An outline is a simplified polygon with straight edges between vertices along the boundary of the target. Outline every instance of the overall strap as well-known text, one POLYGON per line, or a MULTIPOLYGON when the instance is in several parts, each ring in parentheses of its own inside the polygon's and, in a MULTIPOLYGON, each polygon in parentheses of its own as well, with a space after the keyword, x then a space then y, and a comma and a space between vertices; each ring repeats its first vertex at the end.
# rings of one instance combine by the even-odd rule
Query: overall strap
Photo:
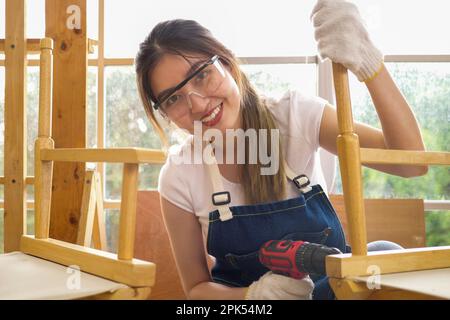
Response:
POLYGON ((305 175, 304 174, 298 175, 289 167, 285 159, 284 162, 285 172, 287 176, 297 187, 302 193, 305 193, 311 190, 309 178, 305 175))
POLYGON ((214 206, 216 206, 220 216, 220 221, 226 221, 232 219, 233 215, 229 207, 229 203, 231 202, 231 197, 229 191, 225 191, 223 185, 221 175, 217 163, 216 158, 213 152, 212 147, 212 143, 208 143, 206 146, 207 151, 211 156, 210 161, 205 162, 209 172, 211 179, 213 187, 212 202, 214 206))
MULTIPOLYGON (((214 155, 212 143, 208 143, 205 148, 210 156, 210 160, 205 162, 208 169, 213 187, 212 202, 218 209, 221 221, 226 221, 232 219, 233 215, 229 207, 231 200, 230 192, 225 190, 222 181, 222 177, 219 170, 215 155, 214 155)), ((284 159, 285 171, 287 176, 297 187, 303 194, 313 189, 309 186, 310 182, 307 176, 303 174, 299 175, 295 174, 293 170, 288 166, 286 161, 284 159)))

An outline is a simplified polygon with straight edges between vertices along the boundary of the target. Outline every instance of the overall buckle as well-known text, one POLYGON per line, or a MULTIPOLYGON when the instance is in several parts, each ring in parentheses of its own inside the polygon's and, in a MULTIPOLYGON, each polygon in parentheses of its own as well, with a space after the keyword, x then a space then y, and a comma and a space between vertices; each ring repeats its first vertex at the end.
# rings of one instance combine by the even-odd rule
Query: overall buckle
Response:
POLYGON ((310 182, 307 176, 303 174, 300 175, 293 178, 293 180, 294 184, 300 189, 304 188, 310 184, 310 182))
POLYGON ((216 192, 212 194, 212 202, 215 206, 219 206, 229 204, 231 201, 231 197, 229 191, 224 191, 220 192, 216 192))

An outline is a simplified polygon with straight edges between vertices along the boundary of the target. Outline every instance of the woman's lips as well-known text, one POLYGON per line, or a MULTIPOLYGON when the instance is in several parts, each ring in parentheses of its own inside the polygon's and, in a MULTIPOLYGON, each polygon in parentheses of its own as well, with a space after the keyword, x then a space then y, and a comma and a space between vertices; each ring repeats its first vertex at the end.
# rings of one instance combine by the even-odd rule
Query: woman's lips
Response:
MULTIPOLYGON (((220 120, 223 114, 223 102, 219 105, 219 109, 220 108, 218 112, 212 120, 205 122, 202 121, 203 124, 207 126, 211 127, 217 124, 220 120)), ((211 115, 217 107, 216 107, 204 117, 202 118, 205 118, 211 115)))

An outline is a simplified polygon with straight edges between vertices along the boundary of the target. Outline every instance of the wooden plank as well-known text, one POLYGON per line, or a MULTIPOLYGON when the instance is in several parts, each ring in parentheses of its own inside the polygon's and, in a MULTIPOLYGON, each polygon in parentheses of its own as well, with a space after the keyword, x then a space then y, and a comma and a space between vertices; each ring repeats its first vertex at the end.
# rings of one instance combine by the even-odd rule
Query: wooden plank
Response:
MULTIPOLYGON (((378 240, 387 240, 397 243, 406 248, 426 247, 424 200, 420 199, 364 199, 367 228, 367 241, 370 242, 378 240)), ((340 220, 345 232, 347 242, 349 242, 348 233, 348 226, 343 197, 342 195, 330 195, 329 198, 340 220)))
POLYGON ((5 158, 4 165, 5 183, 4 196, 5 200, 4 223, 4 252, 15 251, 19 249, 21 236, 26 233, 26 186, 25 182, 26 176, 26 82, 26 69, 27 65, 26 58, 26 0, 6 0, 5 6, 6 19, 5 60, 5 137, 4 152, 5 158))
POLYGON ((368 252, 367 256, 353 256, 349 254, 331 255, 326 257, 326 265, 327 275, 331 277, 340 278, 359 276, 368 276, 372 275, 372 267, 376 267, 380 274, 384 274, 434 269, 450 268, 450 246, 445 246, 441 247, 433 247, 398 250, 368 252))
POLYGON ((87 149, 79 148, 59 148, 61 149, 47 150, 43 150, 41 156, 43 160, 52 161, 59 161, 72 162, 76 161, 85 162, 97 162, 120 163, 134 163, 138 164, 141 163, 164 164, 166 157, 163 151, 154 149, 134 148, 109 148, 105 149, 91 148, 87 149))
MULTIPOLYGON (((87 58, 88 44, 86 32, 86 0, 46 0, 46 36, 51 38, 55 41, 54 60, 53 89, 53 112, 52 123, 55 148, 66 148, 70 147, 81 148, 86 147, 86 122, 87 58), (67 12, 68 7, 76 5, 80 10, 80 29, 68 29, 66 20, 71 16, 67 12)), ((50 237, 74 243, 76 243, 78 223, 80 214, 85 168, 85 163, 54 163, 54 170, 50 233, 50 237)))
POLYGON ((153 263, 135 259, 125 261, 117 259, 117 255, 110 253, 65 242, 53 239, 35 239, 34 236, 23 236, 21 240, 21 251, 28 254, 47 260, 67 266, 71 265, 75 265, 79 266, 81 271, 134 287, 149 287, 153 286, 155 279, 155 271, 156 267, 153 263))
POLYGON ((361 162, 365 164, 394 164, 417 165, 421 164, 438 165, 450 165, 450 152, 428 152, 420 151, 398 150, 390 150, 366 148, 360 148, 361 156, 361 162))

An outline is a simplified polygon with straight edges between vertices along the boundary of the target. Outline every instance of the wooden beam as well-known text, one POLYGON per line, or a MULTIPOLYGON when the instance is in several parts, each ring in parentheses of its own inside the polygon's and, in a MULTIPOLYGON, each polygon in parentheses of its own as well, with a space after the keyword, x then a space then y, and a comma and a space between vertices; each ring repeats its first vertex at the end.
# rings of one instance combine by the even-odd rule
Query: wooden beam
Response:
MULTIPOLYGON (((46 0, 46 36, 54 39, 53 108, 52 126, 55 148, 86 148, 87 61, 88 44, 86 32, 86 0, 46 0), (71 14, 67 12, 69 5, 80 10, 73 16, 80 24, 72 29, 68 29, 67 22, 72 20, 71 14)), ((85 168, 85 163, 54 163, 53 189, 51 211, 50 237, 72 243, 76 242, 81 206, 85 168)))
POLYGON ((19 250, 21 236, 26 233, 26 186, 25 182, 26 176, 26 80, 26 69, 27 65, 26 56, 26 0, 6 0, 6 11, 5 68, 5 135, 4 156, 5 187, 4 194, 5 201, 4 220, 4 250, 7 252, 19 250))

